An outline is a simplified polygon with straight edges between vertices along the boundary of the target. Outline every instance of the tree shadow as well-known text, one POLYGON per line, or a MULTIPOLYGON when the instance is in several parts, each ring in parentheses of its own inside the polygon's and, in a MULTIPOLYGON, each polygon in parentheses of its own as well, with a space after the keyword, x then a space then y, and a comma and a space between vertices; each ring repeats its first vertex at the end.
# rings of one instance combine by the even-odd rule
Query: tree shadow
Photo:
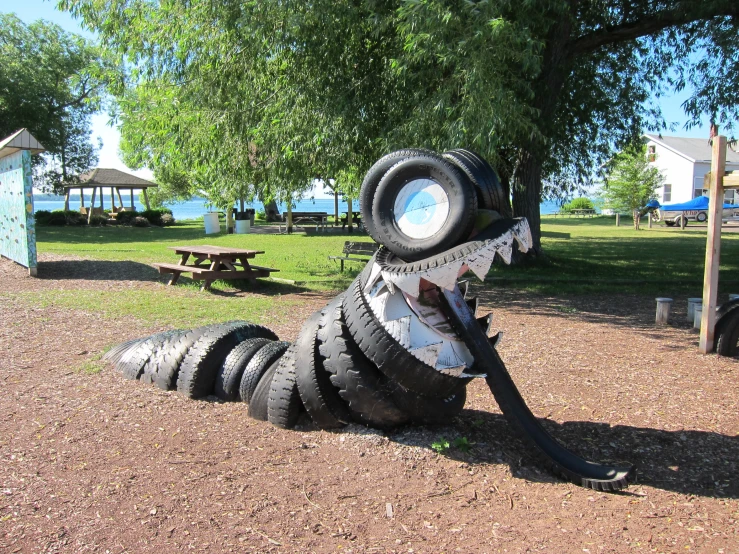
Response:
POLYGON ((89 260, 81 259, 74 260, 39 261, 38 266, 38 278, 46 280, 101 280, 124 281, 157 281, 157 273, 155 269, 146 264, 130 261, 89 260))
MULTIPOLYGON (((671 431, 583 421, 566 422, 562 424, 546 419, 540 419, 547 431, 570 450, 591 461, 626 466, 633 464, 637 466, 637 483, 682 494, 739 499, 739 481, 735 478, 739 466, 739 438, 706 431, 671 431)), ((508 464, 514 476, 537 482, 559 482, 531 453, 531 447, 520 442, 511 432, 511 428, 502 414, 473 410, 465 410, 455 420, 454 425, 440 428, 405 428, 388 434, 389 439, 400 444, 431 448, 431 444, 443 435, 451 445, 440 454, 452 459, 473 464, 508 464), (461 447, 454 447, 454 439, 463 439, 461 447)))

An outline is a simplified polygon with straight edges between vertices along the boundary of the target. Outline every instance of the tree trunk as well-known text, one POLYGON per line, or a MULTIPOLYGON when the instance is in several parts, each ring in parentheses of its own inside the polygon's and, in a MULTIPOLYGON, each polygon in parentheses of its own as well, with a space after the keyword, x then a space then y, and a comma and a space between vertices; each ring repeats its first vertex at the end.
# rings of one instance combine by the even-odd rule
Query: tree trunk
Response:
POLYGON ((287 233, 290 234, 293 232, 293 228, 292 207, 292 203, 288 200, 287 207, 287 233))
POLYGON ((634 227, 635 231, 640 229, 640 219, 641 215, 639 210, 635 208, 632 212, 634 227))
POLYGON ((513 217, 524 217, 528 220, 532 235, 533 243, 533 255, 539 255, 541 251, 541 224, 540 211, 542 164, 531 153, 522 150, 520 154, 513 180, 513 217))
POLYGON ((279 210, 277 204, 273 199, 264 205, 265 213, 265 218, 267 222, 274 222, 280 220, 279 210))
POLYGON ((352 234, 353 230, 353 224, 352 199, 350 198, 346 198, 348 208, 347 209, 347 217, 348 233, 352 234))
POLYGON ((226 211, 226 221, 227 233, 230 234, 234 232, 233 208, 233 206, 229 206, 226 211))

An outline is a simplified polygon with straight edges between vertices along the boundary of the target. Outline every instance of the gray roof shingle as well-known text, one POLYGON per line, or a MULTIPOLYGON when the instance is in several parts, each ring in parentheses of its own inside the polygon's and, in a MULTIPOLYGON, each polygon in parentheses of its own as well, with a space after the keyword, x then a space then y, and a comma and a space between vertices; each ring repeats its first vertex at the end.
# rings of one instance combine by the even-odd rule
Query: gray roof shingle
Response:
POLYGON ((125 188, 144 188, 157 187, 157 184, 130 174, 115 169, 101 168, 96 168, 81 175, 79 184, 65 186, 65 188, 78 188, 83 185, 87 187, 94 186, 109 186, 125 188))
MULTIPOLYGON (((688 138, 669 136, 662 136, 654 134, 644 134, 645 137, 674 151, 693 161, 705 161, 710 163, 711 159, 712 147, 707 139, 699 138, 688 138)), ((737 145, 733 143, 727 150, 726 157, 726 161, 730 163, 739 163, 739 153, 736 151, 737 145)))

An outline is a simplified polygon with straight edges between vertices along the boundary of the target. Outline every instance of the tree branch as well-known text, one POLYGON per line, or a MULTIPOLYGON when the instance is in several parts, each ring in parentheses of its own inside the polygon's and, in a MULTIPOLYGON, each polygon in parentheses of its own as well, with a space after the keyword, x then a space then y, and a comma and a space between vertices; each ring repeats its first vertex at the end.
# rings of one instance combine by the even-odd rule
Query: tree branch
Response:
POLYGON ((716 17, 729 16, 739 18, 739 3, 722 1, 714 2, 700 1, 696 2, 675 2, 672 8, 653 13, 632 21, 623 22, 619 24, 598 29, 574 39, 570 44, 569 50, 572 57, 590 52, 606 45, 632 40, 659 32, 667 28, 687 24, 695 21, 706 20, 716 17))

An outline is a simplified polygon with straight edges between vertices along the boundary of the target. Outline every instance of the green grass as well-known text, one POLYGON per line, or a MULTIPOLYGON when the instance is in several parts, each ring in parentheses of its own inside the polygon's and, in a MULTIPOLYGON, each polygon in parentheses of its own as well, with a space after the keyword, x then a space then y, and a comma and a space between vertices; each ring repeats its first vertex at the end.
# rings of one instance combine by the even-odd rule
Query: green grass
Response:
POLYGON ((345 273, 339 273, 339 262, 327 259, 331 255, 340 255, 345 240, 372 241, 366 235, 330 234, 307 235, 303 234, 281 235, 253 234, 241 235, 220 233, 205 236, 202 221, 194 220, 163 228, 155 227, 144 228, 122 227, 37 227, 37 245, 39 252, 73 255, 101 260, 126 261, 148 264, 155 262, 166 262, 175 263, 180 259, 168 246, 209 244, 218 246, 244 248, 266 251, 255 259, 255 264, 280 269, 273 277, 295 281, 306 288, 328 290, 347 286, 361 268, 361 264, 347 263, 345 273))
MULTIPOLYGON (((539 290, 548 293, 627 292, 679 292, 701 290, 706 246, 706 228, 688 227, 684 230, 657 225, 648 230, 645 223, 640 231, 634 231, 630 220, 622 221, 622 226, 617 228, 613 218, 557 218, 544 216, 542 220, 542 244, 547 257, 546 263, 510 267, 496 264, 489 275, 495 285, 539 290)), ((739 284, 739 234, 724 232, 722 236, 720 282, 727 286, 739 284)))

